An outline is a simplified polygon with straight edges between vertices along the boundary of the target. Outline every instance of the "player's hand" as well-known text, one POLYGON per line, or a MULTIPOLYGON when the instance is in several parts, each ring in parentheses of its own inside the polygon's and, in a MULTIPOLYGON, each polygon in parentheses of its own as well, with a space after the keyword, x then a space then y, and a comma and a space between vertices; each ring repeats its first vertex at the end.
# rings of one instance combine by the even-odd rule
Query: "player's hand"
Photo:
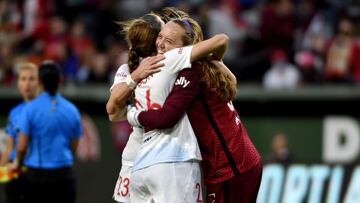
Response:
POLYGON ((139 114, 143 111, 142 110, 138 110, 134 107, 129 105, 128 108, 127 115, 127 119, 130 125, 132 125, 134 127, 142 127, 138 119, 139 114))
POLYGON ((132 79, 136 82, 138 82, 143 79, 155 73, 160 72, 160 68, 164 66, 166 64, 160 62, 165 59, 165 56, 163 55, 158 55, 156 56, 148 57, 142 60, 138 67, 133 71, 131 75, 132 79))

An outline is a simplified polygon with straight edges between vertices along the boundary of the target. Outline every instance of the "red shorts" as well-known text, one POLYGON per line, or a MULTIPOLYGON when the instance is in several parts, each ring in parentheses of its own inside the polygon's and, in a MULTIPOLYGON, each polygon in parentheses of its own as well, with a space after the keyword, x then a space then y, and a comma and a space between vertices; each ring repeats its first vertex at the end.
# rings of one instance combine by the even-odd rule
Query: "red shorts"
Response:
POLYGON ((257 196, 260 185, 262 174, 262 163, 259 163, 257 166, 248 171, 223 182, 212 184, 206 184, 207 191, 206 192, 207 194, 206 199, 207 203, 256 203, 257 196))

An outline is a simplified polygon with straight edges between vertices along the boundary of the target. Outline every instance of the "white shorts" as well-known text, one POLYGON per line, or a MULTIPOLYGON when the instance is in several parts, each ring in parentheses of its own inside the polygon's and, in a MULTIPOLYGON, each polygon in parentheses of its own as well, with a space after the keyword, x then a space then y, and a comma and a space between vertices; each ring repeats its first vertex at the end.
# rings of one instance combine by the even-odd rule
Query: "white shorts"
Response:
POLYGON ((130 185, 130 177, 132 169, 132 166, 123 164, 120 171, 118 179, 116 183, 115 190, 114 189, 113 199, 118 202, 127 203, 131 202, 130 201, 130 193, 129 189, 130 185))
POLYGON ((142 140, 143 129, 141 128, 133 127, 133 132, 130 134, 129 139, 123 151, 122 156, 122 165, 117 182, 116 183, 113 198, 115 201, 120 202, 126 203, 130 202, 130 194, 129 189, 130 181, 130 177, 133 166, 133 162, 141 146, 142 140))
POLYGON ((122 153, 122 164, 126 164, 131 165, 133 164, 135 158, 139 151, 143 141, 142 142, 143 136, 143 132, 144 132, 142 128, 133 127, 133 131, 132 132, 129 136, 129 138, 124 149, 122 153))
POLYGON ((203 202, 202 193, 202 189, 200 167, 198 162, 174 162, 170 163, 163 163, 154 165, 140 170, 134 171, 131 175, 132 183, 130 186, 130 196, 131 202, 142 203, 149 203, 153 202, 160 203, 198 203, 203 202))

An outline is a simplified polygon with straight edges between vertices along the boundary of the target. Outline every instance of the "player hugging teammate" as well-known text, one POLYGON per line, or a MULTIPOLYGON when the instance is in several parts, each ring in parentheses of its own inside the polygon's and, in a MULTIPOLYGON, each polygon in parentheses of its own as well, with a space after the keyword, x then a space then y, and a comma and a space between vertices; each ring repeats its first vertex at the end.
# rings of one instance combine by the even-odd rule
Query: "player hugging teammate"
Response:
POLYGON ((216 35, 208 40, 202 41, 202 32, 200 26, 185 13, 173 8, 165 8, 161 13, 167 24, 162 23, 160 18, 152 14, 146 15, 140 19, 129 22, 125 28, 130 49, 128 64, 120 67, 116 75, 107 107, 110 119, 114 121, 124 119, 126 110, 126 101, 135 90, 135 107, 129 108, 126 117, 129 122, 135 128, 123 153, 123 164, 114 193, 115 200, 122 202, 203 202, 200 169, 201 163, 206 190, 206 202, 222 203, 255 202, 261 179, 262 165, 260 156, 250 139, 236 111, 231 102, 236 92, 236 78, 222 62, 228 39, 226 35, 216 35))

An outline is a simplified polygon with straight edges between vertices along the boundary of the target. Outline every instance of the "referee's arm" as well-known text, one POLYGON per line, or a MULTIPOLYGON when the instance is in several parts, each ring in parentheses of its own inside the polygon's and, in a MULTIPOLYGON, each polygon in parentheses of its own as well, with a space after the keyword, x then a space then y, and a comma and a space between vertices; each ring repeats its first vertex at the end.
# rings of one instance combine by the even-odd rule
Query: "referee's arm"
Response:
POLYGON ((0 155, 0 166, 5 166, 9 161, 9 157, 14 147, 14 139, 12 137, 8 136, 7 135, 7 140, 5 149, 3 153, 1 154, 0 155))
POLYGON ((71 149, 73 153, 74 155, 76 151, 79 143, 79 139, 73 139, 71 143, 71 149))
POLYGON ((28 146, 30 141, 30 137, 20 132, 19 134, 19 138, 17 150, 17 158, 15 162, 15 167, 16 169, 20 169, 23 164, 23 162, 26 152, 28 146))

